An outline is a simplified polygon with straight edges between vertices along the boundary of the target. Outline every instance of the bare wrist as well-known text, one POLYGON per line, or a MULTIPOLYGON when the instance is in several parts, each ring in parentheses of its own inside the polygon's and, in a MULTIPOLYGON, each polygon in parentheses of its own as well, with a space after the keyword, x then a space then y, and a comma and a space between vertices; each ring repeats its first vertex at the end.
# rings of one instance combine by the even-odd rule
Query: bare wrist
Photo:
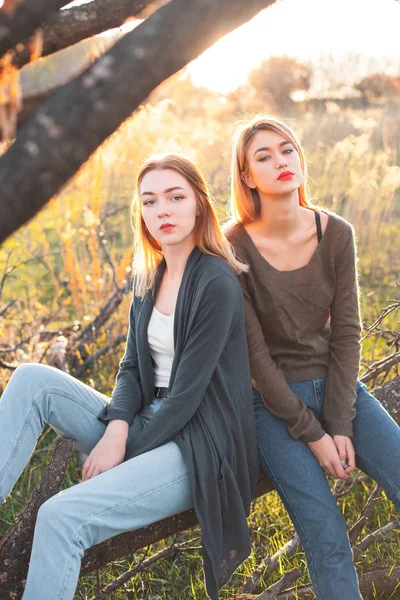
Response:
POLYGON ((109 422, 106 431, 109 434, 113 435, 113 437, 117 437, 126 441, 127 437, 128 437, 129 425, 127 422, 119 419, 114 419, 109 422))

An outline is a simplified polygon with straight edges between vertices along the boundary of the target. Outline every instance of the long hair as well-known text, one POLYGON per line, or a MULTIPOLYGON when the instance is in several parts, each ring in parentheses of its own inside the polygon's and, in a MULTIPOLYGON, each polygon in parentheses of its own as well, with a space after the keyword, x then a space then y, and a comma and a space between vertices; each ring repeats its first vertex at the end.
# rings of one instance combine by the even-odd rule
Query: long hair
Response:
POLYGON ((223 257, 237 274, 247 270, 247 266, 236 259, 231 246, 221 230, 206 181, 200 169, 185 156, 178 154, 164 154, 162 155, 154 155, 144 162, 137 175, 134 198, 132 205, 132 222, 136 238, 133 264, 134 286, 136 295, 143 297, 149 289, 153 288, 156 270, 163 257, 161 246, 150 233, 145 224, 142 214, 142 205, 139 190, 142 179, 149 171, 171 169, 183 176, 191 186, 195 192, 198 205, 198 212, 194 229, 196 245, 203 253, 223 257))
POLYGON ((261 213, 260 199, 257 192, 246 185, 243 176, 248 170, 247 151, 252 139, 257 132, 265 130, 273 131, 281 135, 293 145, 299 155, 304 181, 298 191, 300 205, 311 209, 311 203, 308 195, 307 182, 307 166, 304 151, 300 142, 290 127, 281 120, 269 115, 260 114, 248 119, 239 121, 236 125, 235 133, 233 139, 231 171, 230 211, 233 222, 248 223, 258 219, 261 213))

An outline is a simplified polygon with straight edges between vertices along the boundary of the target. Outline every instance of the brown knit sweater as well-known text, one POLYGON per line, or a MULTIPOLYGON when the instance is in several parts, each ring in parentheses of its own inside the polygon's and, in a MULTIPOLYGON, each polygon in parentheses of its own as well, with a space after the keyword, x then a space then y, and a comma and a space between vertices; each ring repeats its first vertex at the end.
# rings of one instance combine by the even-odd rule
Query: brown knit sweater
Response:
POLYGON ((246 325, 251 369, 253 381, 270 410, 285 421, 292 436, 305 442, 317 441, 326 433, 353 436, 352 421, 355 415, 355 391, 360 359, 360 327, 354 234, 351 225, 335 214, 329 213, 328 223, 322 239, 307 265, 291 271, 278 271, 260 254, 243 225, 237 224, 225 232, 240 259, 249 265, 249 272, 239 276, 246 303, 246 325), (289 388, 288 384, 320 377, 327 377, 322 423, 289 388))

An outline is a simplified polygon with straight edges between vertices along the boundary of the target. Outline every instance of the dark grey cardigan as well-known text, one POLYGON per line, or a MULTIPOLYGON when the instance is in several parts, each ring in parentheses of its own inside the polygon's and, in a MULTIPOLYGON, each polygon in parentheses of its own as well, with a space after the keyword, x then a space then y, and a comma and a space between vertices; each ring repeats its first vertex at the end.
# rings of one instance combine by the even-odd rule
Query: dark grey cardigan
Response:
MULTIPOLYGON (((195 510, 202 530, 204 568, 207 591, 212 600, 218 600, 218 589, 227 582, 234 571, 250 552, 250 538, 246 520, 257 481, 258 466, 251 383, 246 340, 243 297, 237 278, 226 261, 221 258, 203 254, 196 246, 188 258, 178 295, 174 323, 175 352, 170 381, 168 397, 136 439, 135 455, 139 455, 174 439, 181 449, 191 476, 195 510)), ((142 408, 154 400, 154 376, 147 335, 148 324, 165 267, 164 261, 158 269, 154 294, 148 293, 144 299, 133 297, 126 350, 121 361, 116 384, 110 404, 105 406, 99 417, 101 420, 122 419, 130 424, 142 408)))

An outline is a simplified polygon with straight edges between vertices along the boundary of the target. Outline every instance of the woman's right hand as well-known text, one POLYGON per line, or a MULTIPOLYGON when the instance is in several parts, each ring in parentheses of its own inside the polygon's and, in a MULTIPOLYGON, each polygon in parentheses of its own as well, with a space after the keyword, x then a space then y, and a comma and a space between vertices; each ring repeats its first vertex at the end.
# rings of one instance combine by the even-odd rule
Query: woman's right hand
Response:
POLYGON ((127 423, 121 420, 111 420, 103 436, 87 457, 82 470, 82 481, 85 481, 122 463, 125 457, 127 436, 129 427, 127 423))
POLYGON ((329 434, 325 433, 325 435, 320 439, 314 442, 308 442, 308 446, 313 453, 321 467, 325 470, 326 473, 336 479, 348 479, 350 478, 344 469, 341 463, 339 453, 333 438, 329 434))

